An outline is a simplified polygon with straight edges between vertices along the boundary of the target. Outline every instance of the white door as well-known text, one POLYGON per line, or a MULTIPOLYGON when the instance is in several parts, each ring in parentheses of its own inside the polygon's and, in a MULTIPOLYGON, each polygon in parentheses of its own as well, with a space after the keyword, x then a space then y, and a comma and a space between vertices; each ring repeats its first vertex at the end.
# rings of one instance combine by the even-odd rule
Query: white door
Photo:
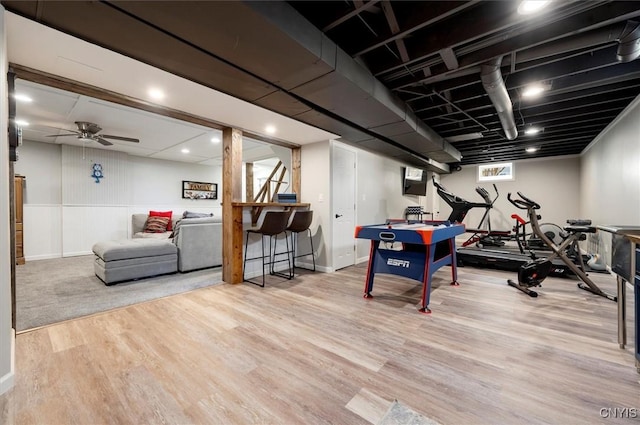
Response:
POLYGON ((332 173, 332 213, 331 217, 333 221, 333 269, 337 270, 355 264, 355 240, 354 236, 355 224, 355 188, 356 184, 355 161, 355 152, 333 145, 331 159, 332 173))

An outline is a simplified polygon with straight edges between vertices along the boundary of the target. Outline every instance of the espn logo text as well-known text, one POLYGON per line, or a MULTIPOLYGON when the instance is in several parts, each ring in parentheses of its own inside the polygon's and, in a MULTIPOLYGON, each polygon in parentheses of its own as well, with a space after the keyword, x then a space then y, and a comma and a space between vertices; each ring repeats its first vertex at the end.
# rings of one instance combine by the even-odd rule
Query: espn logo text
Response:
POLYGON ((407 260, 403 260, 399 259, 389 258, 386 264, 390 266, 394 266, 398 267, 409 268, 411 263, 407 260))

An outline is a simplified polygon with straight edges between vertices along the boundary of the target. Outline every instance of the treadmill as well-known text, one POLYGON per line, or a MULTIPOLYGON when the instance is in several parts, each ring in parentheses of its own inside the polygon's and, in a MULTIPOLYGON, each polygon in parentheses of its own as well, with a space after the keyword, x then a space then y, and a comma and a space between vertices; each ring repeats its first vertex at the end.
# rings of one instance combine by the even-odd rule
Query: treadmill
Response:
MULTIPOLYGON (((491 249, 475 247, 461 247, 456 250, 457 254, 458 265, 463 266, 467 265, 481 268, 486 267, 517 272, 521 266, 533 259, 527 254, 523 254, 518 250, 511 250, 504 247, 491 249)), ((570 277, 576 275, 561 259, 555 258, 551 260, 552 266, 550 275, 560 277, 570 277)), ((543 252, 540 256, 536 255, 536 258, 545 258, 550 254, 543 252)))
MULTIPOLYGON (((525 253, 521 253, 517 245, 512 247, 505 245, 498 247, 474 247, 472 246, 460 247, 456 249, 457 261, 459 266, 470 266, 482 268, 486 267, 509 271, 517 272, 520 268, 520 266, 528 262, 532 259, 530 254, 525 253)), ((453 209, 447 220, 450 222, 462 222, 467 213, 471 208, 480 207, 486 208, 487 203, 473 203, 455 195, 433 179, 433 183, 436 188, 438 195, 453 209)), ((552 267, 550 275, 560 277, 572 277, 576 275, 560 258, 554 258, 552 261, 552 267)), ((536 258, 545 258, 549 256, 549 252, 541 251, 529 251, 534 253, 536 258)))

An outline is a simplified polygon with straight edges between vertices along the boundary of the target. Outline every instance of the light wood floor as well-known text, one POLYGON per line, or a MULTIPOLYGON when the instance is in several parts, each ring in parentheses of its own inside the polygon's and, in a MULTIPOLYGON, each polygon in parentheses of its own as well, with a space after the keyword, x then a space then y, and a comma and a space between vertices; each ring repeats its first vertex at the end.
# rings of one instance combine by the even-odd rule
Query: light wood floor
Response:
MULTIPOLYGON (((579 290, 573 281, 549 277, 536 300, 506 286, 505 279, 514 273, 460 268, 459 287, 448 286, 449 268, 437 271, 432 294, 432 316, 417 313, 421 286, 405 278, 377 275, 371 301, 362 298, 366 268, 363 264, 331 274, 306 274, 291 281, 273 281, 263 289, 249 284, 220 285, 19 334, 16 341, 16 387, 0 399, 0 424, 376 424, 394 399, 443 424, 555 424, 630 423, 639 419, 600 418, 601 408, 640 408, 640 375, 636 374, 631 343, 625 351, 617 348, 616 303, 579 290)), ((614 277, 594 275, 604 289, 615 291, 614 277)))

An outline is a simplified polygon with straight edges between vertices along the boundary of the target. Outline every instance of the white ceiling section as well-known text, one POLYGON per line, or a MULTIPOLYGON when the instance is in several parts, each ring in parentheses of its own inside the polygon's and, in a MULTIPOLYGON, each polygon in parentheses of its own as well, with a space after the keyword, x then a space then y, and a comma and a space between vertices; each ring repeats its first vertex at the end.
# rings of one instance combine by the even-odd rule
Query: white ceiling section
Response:
MULTIPOLYGON (((16 101, 17 119, 26 121, 30 124, 22 127, 24 140, 89 147, 98 149, 115 150, 132 155, 167 160, 196 163, 204 165, 220 165, 222 161, 221 131, 113 103, 18 79, 16 83, 16 94, 26 95, 31 98, 31 102, 16 101), (83 142, 67 130, 76 130, 75 121, 88 121, 99 125, 102 129, 98 134, 121 136, 139 139, 139 143, 108 139, 114 146, 104 146, 96 142, 83 142), (188 149, 190 153, 184 154, 182 149, 188 149), (215 137, 219 142, 212 142, 215 137)), ((273 150, 266 143, 243 137, 243 157, 245 161, 255 161, 274 156, 273 150)))
MULTIPOLYGON (((338 136, 189 81, 127 57, 75 38, 17 15, 7 12, 6 17, 8 58, 10 62, 108 90, 148 102, 185 112, 268 137, 264 130, 267 125, 275 126, 276 132, 272 137, 299 145, 329 140, 338 136), (147 93, 150 88, 162 89, 166 95, 163 100, 151 100, 147 93)), ((215 130, 99 100, 18 80, 17 89, 32 90, 34 101, 30 104, 17 104, 17 113, 24 119, 34 119, 24 137, 42 142, 45 134, 56 134, 55 128, 75 129, 74 121, 91 121, 102 127, 101 133, 141 139, 139 144, 113 140, 114 148, 132 154, 162 159, 185 160, 181 150, 186 147, 197 160, 192 162, 206 163, 216 157, 209 155, 212 134, 215 130)), ((63 142, 62 138, 48 138, 63 142)), ((71 145, 72 140, 63 140, 71 145)))

